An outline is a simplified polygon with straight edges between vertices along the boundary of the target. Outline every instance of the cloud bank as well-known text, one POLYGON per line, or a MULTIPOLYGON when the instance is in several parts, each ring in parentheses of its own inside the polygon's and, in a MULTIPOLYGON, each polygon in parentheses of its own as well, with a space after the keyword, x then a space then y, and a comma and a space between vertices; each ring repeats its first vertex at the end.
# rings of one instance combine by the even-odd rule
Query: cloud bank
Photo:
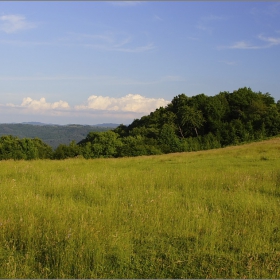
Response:
POLYGON ((120 98, 106 97, 93 95, 88 98, 86 105, 81 105, 75 106, 75 110, 83 110, 87 109, 100 110, 117 111, 126 112, 145 113, 149 113, 159 107, 168 105, 168 101, 163 99, 147 98, 142 96, 138 94, 129 94, 120 98))
POLYGON ((45 98, 43 97, 38 100, 33 99, 29 97, 25 97, 27 98, 23 98, 23 100, 21 104, 20 105, 16 105, 12 103, 9 103, 5 105, 1 105, 1 110, 8 112, 9 114, 18 113, 22 114, 43 115, 48 115, 52 116, 65 115, 65 114, 70 108, 69 104, 66 102, 61 100, 56 102, 51 103, 47 102, 45 98))
POLYGON ((69 109, 70 107, 68 103, 64 101, 61 100, 57 102, 51 103, 47 103, 45 98, 41 98, 40 100, 33 100, 32 98, 28 97, 26 98, 24 98, 22 104, 19 106, 35 110, 43 110, 62 109, 69 109))
POLYGON ((112 122, 118 118, 129 121, 147 114, 162 106, 166 106, 169 102, 161 98, 149 98, 136 94, 129 94, 123 97, 117 98, 106 96, 100 96, 94 95, 90 96, 84 104, 71 107, 66 101, 47 102, 45 98, 43 97, 38 100, 29 97, 23 98, 21 105, 16 105, 11 103, 4 105, 0 105, 2 111, 11 115, 15 114, 49 116, 58 116, 68 118, 78 118, 95 116, 101 119, 111 119, 112 122))

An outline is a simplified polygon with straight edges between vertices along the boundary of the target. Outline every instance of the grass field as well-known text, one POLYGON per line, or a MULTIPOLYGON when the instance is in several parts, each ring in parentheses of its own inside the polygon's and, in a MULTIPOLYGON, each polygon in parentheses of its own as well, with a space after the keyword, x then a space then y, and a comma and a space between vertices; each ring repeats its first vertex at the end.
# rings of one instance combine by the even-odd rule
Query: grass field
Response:
POLYGON ((36 161, 0 161, 0 278, 280 278, 280 138, 274 138, 266 141, 215 150, 144 157, 94 160, 72 159, 61 161, 40 160, 36 161))

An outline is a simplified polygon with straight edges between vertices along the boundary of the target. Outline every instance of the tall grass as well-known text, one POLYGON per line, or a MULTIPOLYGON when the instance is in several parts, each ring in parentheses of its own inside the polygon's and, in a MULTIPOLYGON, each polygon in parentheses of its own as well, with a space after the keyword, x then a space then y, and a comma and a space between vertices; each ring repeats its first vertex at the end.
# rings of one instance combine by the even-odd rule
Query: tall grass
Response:
POLYGON ((280 138, 275 138, 267 141, 240 146, 208 151, 133 158, 86 160, 76 159, 61 161, 40 160, 36 161, 0 161, 0 278, 280 278, 280 138))

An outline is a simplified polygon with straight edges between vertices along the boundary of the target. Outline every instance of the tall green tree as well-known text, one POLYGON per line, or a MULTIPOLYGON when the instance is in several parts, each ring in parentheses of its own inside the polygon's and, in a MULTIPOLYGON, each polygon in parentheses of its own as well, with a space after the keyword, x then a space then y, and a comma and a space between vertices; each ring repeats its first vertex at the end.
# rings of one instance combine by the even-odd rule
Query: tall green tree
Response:
POLYGON ((205 121, 203 117, 203 115, 201 111, 189 106, 186 105, 181 107, 180 106, 178 114, 179 116, 179 120, 180 130, 182 130, 182 137, 184 132, 184 131, 192 135, 192 130, 194 130, 197 137, 199 135, 198 133, 198 129, 202 126, 205 121))

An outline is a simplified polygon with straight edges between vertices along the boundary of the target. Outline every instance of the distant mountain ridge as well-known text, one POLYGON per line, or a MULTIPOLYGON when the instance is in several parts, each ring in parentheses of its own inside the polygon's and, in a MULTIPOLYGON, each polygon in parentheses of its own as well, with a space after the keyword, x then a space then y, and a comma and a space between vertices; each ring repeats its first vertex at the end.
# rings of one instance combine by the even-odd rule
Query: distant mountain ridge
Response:
MULTIPOLYGON (((41 125, 39 126, 48 125, 54 125, 49 123, 48 124, 39 122, 23 122, 20 124, 24 124, 37 125, 41 125)), ((17 123, 12 123, 15 124, 17 123)))
MULTIPOLYGON (((75 124, 71 124, 63 125, 50 123, 34 122, 23 122, 20 124, 26 124, 42 126, 48 125, 61 126, 69 126, 73 125, 80 126, 85 126, 102 127, 115 128, 119 126, 119 124, 111 123, 106 123, 91 125, 83 124, 85 125, 75 124)), ((14 124, 18 124, 16 123, 11 123, 14 124)))
POLYGON ((93 125, 87 125, 73 124, 65 125, 53 124, 49 124, 38 122, 25 122, 23 123, 4 123, 0 124, 0 137, 4 135, 11 135, 16 136, 20 138, 39 138, 44 142, 49 145, 54 149, 60 144, 64 144, 68 145, 72 140, 76 141, 77 143, 86 137, 89 132, 98 132, 107 131, 114 128, 118 126, 118 124, 108 123, 93 125))

